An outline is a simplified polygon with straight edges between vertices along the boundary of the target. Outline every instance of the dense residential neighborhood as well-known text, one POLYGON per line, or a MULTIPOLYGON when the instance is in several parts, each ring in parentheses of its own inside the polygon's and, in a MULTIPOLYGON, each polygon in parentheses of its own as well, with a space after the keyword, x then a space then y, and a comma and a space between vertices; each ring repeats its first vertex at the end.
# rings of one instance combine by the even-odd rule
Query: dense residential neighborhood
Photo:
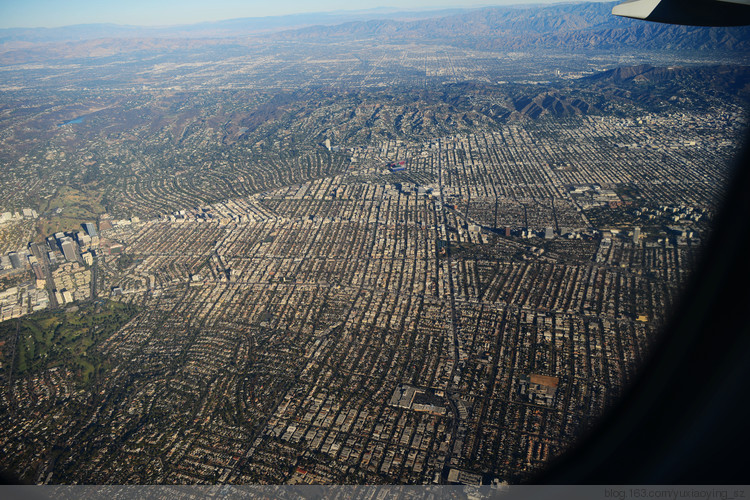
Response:
POLYGON ((711 231, 746 121, 748 67, 729 63, 725 52, 673 52, 599 49, 579 53, 503 46, 503 50, 443 31, 428 40, 365 23, 280 32, 263 38, 195 39, 176 49, 169 39, 70 42, 73 55, 51 60, 54 44, 39 52, 0 52, 0 164, 0 450, 4 470, 28 483, 488 484, 526 480, 577 441, 633 380, 673 309, 711 231))

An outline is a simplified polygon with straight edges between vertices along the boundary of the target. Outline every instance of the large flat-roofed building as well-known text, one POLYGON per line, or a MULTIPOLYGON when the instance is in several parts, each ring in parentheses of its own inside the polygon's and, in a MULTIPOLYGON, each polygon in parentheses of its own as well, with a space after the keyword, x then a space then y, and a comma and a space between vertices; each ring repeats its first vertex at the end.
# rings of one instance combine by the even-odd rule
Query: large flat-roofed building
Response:
POLYGON ((425 390, 421 389, 405 384, 397 386, 389 402, 390 405, 421 412, 426 412, 440 415, 445 414, 446 409, 443 398, 425 390))
POLYGON ((559 382, 559 377, 536 374, 529 374, 520 377, 520 394, 530 402, 549 406, 553 406, 559 382))
POLYGON ((416 390, 415 388, 404 384, 397 387, 394 392, 390 401, 390 405, 397 406, 403 408, 410 409, 413 402, 416 390))
POLYGON ((16 252, 12 252, 8 254, 11 264, 14 269, 20 269, 24 267, 20 256, 16 252))

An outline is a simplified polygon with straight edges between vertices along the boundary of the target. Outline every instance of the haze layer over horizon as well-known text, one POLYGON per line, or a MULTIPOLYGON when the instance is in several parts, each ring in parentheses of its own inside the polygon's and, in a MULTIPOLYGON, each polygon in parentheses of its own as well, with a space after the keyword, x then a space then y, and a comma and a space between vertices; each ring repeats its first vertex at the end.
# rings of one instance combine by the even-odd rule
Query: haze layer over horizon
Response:
POLYGON ((0 28, 49 28, 85 24, 106 23, 141 26, 170 26, 244 18, 319 13, 350 12, 362 10, 379 10, 394 11, 423 10, 548 3, 560 3, 565 0, 506 0, 484 1, 480 0, 463 2, 459 0, 362 0, 354 3, 344 0, 322 0, 314 3, 301 0, 284 0, 280 2, 269 3, 256 0, 247 1, 235 0, 164 0, 157 2, 145 0, 134 0, 127 2, 98 2, 94 0, 73 0, 64 3, 50 0, 31 0, 24 2, 5 2, 0 5, 0 28))

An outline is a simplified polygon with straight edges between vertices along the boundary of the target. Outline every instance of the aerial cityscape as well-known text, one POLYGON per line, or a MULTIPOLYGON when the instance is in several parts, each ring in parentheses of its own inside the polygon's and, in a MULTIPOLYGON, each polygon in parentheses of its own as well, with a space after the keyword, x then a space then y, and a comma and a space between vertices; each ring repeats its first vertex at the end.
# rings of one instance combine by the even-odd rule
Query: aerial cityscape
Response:
POLYGON ((750 90, 750 31, 746 28, 649 27, 610 16, 610 2, 398 14, 282 27, 258 34, 239 22, 176 31, 87 34, 81 26, 42 35, 30 30, 0 31, 0 469, 22 482, 41 484, 485 484, 526 481, 589 430, 637 375, 701 253, 725 191, 746 124, 750 90))

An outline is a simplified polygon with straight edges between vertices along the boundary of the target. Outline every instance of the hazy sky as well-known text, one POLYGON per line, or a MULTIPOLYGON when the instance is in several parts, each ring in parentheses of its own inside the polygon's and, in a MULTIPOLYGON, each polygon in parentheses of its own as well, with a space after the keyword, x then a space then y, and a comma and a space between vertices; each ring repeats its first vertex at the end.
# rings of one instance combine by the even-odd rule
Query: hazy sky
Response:
POLYGON ((356 10, 383 7, 406 9, 418 9, 454 7, 476 7, 486 5, 499 5, 533 3, 548 3, 561 0, 359 0, 146 0, 0 0, 0 28, 15 27, 49 27, 93 23, 109 23, 139 25, 174 25, 246 17, 257 17, 309 12, 323 12, 341 10, 356 10))

